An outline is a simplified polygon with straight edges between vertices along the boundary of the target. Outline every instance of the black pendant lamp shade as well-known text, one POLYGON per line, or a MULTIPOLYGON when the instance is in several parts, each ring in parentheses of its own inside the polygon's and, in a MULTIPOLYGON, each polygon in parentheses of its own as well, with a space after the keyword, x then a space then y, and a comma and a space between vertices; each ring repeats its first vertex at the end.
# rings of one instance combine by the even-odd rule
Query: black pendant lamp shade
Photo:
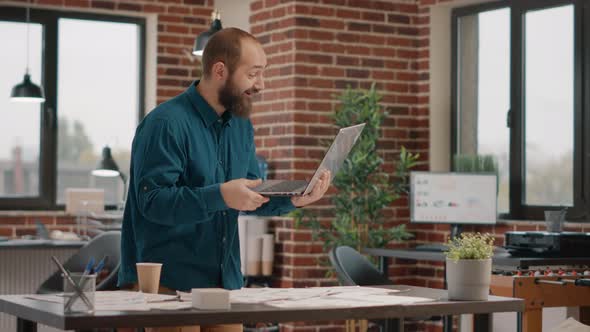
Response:
POLYGON ((27 72, 24 76, 23 81, 12 88, 11 95, 11 101, 18 102, 44 102, 45 100, 43 89, 39 86, 31 82, 30 76, 27 72))
POLYGON ((26 40, 26 59, 27 63, 24 77, 23 82, 18 84, 14 86, 11 92, 10 100, 14 102, 31 102, 40 103, 45 101, 45 98, 43 90, 40 86, 36 85, 31 81, 29 73, 29 41, 30 19, 30 9, 27 5, 26 12, 26 21, 27 25, 26 40))
POLYGON ((198 56, 202 56, 203 52, 208 41, 211 37, 214 34, 218 31, 222 29, 222 26, 220 18, 220 14, 217 10, 212 13, 212 22, 209 30, 205 31, 198 35, 195 41, 192 54, 198 56))
POLYGON ((102 177, 114 177, 123 175, 119 172, 119 168, 112 156, 110 148, 107 146, 102 149, 102 157, 97 166, 92 172, 92 175, 102 177))

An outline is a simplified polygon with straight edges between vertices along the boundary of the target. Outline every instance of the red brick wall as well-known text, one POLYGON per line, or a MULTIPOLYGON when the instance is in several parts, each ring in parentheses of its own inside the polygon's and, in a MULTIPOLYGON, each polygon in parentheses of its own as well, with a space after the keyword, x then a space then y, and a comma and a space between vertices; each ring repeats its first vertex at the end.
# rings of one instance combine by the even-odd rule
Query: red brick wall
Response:
MULTIPOLYGON (((265 88, 253 117, 256 130, 258 151, 270 160, 270 176, 277 178, 302 178, 311 176, 325 150, 319 141, 332 138, 335 133, 330 116, 337 106, 334 95, 340 93, 346 86, 368 88, 373 82, 381 94, 383 107, 391 114, 385 119, 379 151, 386 161, 386 169, 392 172, 395 159, 402 145, 414 152, 420 152, 422 160, 428 160, 428 53, 423 51, 426 40, 423 31, 416 27, 421 23, 417 3, 413 1, 360 1, 328 0, 311 2, 266 0, 251 2, 251 17, 252 31, 262 42, 267 53, 269 66, 266 73, 265 88)), ((316 286, 333 283, 333 279, 325 277, 326 269, 317 265, 317 258, 324 254, 320 243, 310 243, 311 235, 307 230, 294 229, 291 220, 282 220, 275 225, 280 241, 277 270, 278 274, 277 286, 316 286)), ((407 221, 408 209, 404 199, 386 212, 393 224, 407 221)), ((329 200, 325 200, 314 209, 321 211, 329 208, 329 200)))
MULTIPOLYGON (((423 161, 428 160, 428 70, 427 33, 419 28, 422 23, 418 3, 414 1, 353 1, 349 0, 291 1, 260 0, 251 2, 251 30, 262 42, 268 57, 269 68, 266 72, 265 89, 253 115, 258 151, 270 161, 270 177, 299 179, 311 176, 326 149, 319 143, 324 139, 332 139, 335 133, 330 116, 338 105, 334 96, 349 86, 353 88, 368 88, 373 82, 381 94, 383 107, 389 114, 383 125, 383 136, 379 144, 388 171, 392 171, 396 157, 402 145, 414 152, 419 152, 423 161)), ((292 220, 280 219, 275 224, 278 240, 275 270, 275 285, 285 287, 321 286, 334 284, 334 279, 326 275, 327 268, 318 264, 318 258, 325 256, 321 243, 312 243, 309 230, 295 229, 292 220)), ((409 213, 406 200, 400 200, 384 213, 390 217, 390 224, 407 223, 409 213)), ((404 270, 392 269, 398 280, 416 284, 412 278, 418 271, 413 262, 405 264, 404 270)), ((313 208, 329 221, 329 200, 325 199, 313 208)), ((297 325, 290 327, 299 330, 328 330, 335 327, 331 322, 315 327, 297 325)), ((421 167, 428 168, 424 161, 421 167)))
POLYGON ((74 217, 68 216, 61 212, 0 212, 0 236, 4 236, 13 238, 20 237, 24 235, 32 235, 36 234, 36 228, 35 223, 38 221, 42 222, 50 232, 54 230, 68 231, 69 232, 76 231, 75 222, 76 222, 74 217))

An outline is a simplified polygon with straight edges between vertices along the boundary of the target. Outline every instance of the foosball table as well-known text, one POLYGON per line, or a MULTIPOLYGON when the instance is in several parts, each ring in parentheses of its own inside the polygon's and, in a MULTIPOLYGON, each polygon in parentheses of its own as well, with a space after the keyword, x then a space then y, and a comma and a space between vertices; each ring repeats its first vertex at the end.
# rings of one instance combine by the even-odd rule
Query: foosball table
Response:
MULTIPOLYGON (((522 332, 533 332, 542 331, 542 309, 550 307, 579 307, 579 321, 590 326, 590 256, 590 252, 586 250, 578 250, 574 252, 574 247, 565 251, 563 244, 560 252, 537 251, 513 252, 511 254, 495 255, 493 260, 494 264, 493 273, 491 279, 491 294, 501 296, 521 298, 525 300, 525 311, 518 314, 519 325, 522 332), (520 253, 529 257, 519 257, 520 253)), ((520 237, 513 241, 507 238, 508 245, 517 241, 525 241, 529 244, 534 241, 547 241, 547 236, 533 234, 532 239, 527 239, 528 234, 515 234, 520 237)), ((588 237, 586 235, 582 247, 586 245, 588 237)), ((551 248, 556 248, 555 244, 551 248)), ((530 244, 527 248, 531 248, 530 244)))
MULTIPOLYGON (((572 232, 551 233, 547 232, 506 232, 505 246, 509 251, 497 250, 492 259, 494 273, 491 279, 491 295, 522 298, 526 301, 524 313, 518 313, 518 332, 542 332, 542 309, 549 307, 580 307, 579 321, 590 326, 590 287, 587 287, 590 277, 590 233, 572 232)), ((445 262, 445 257, 442 251, 434 251, 366 248, 365 253, 379 257, 380 270, 386 275, 389 267, 387 258, 445 262)), ((444 318, 444 331, 453 331, 453 320, 450 315, 444 318)))

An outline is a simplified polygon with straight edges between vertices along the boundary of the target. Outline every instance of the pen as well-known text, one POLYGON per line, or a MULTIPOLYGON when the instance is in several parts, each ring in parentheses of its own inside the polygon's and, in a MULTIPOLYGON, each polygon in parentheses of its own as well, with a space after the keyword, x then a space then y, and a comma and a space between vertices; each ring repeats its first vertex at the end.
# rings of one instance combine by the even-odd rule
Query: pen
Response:
POLYGON ((83 276, 87 275, 88 274, 92 273, 92 269, 94 264, 94 259, 95 258, 91 257, 88 262, 83 272, 83 276))
POLYGON ((97 274, 97 277, 100 272, 101 272, 104 267, 105 264, 108 260, 108 255, 105 255, 93 269, 91 272, 92 273, 97 274))
POLYGON ((75 292, 76 292, 89 308, 93 308, 93 305, 83 292, 73 280, 70 275, 65 269, 63 266, 55 256, 51 256, 52 259, 55 263, 66 279, 68 283, 72 286, 75 292))

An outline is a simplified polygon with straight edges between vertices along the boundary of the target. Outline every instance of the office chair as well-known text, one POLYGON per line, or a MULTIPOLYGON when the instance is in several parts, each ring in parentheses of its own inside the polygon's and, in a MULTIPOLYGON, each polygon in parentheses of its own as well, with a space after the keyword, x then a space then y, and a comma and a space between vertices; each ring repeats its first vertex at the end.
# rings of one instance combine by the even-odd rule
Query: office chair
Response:
MULTIPOLYGON (((393 285, 393 282, 383 275, 378 269, 356 250, 348 246, 339 246, 332 249, 329 253, 329 257, 331 264, 335 270, 340 284, 344 286, 366 286, 393 285)), ((401 321, 397 319, 386 319, 378 322, 381 326, 383 330, 389 332, 403 330, 403 325, 401 321)), ((440 320, 440 317, 427 317, 423 318, 407 319, 413 322, 424 320, 440 320)))
POLYGON ((393 282, 388 279, 363 256, 356 250, 348 246, 339 246, 330 250, 329 257, 330 261, 336 272, 340 284, 344 286, 353 286, 357 285, 362 286, 393 285, 393 282))
MULTIPOLYGON (((99 234, 91 240, 63 264, 68 271, 75 272, 83 272, 86 266, 92 256, 97 264, 103 257, 108 256, 105 262, 104 270, 109 272, 96 286, 96 291, 105 290, 116 290, 117 276, 120 266, 120 250, 121 232, 117 231, 110 231, 99 234)), ((57 271, 41 284, 37 291, 38 294, 42 294, 63 292, 63 279, 60 271, 57 271)))

